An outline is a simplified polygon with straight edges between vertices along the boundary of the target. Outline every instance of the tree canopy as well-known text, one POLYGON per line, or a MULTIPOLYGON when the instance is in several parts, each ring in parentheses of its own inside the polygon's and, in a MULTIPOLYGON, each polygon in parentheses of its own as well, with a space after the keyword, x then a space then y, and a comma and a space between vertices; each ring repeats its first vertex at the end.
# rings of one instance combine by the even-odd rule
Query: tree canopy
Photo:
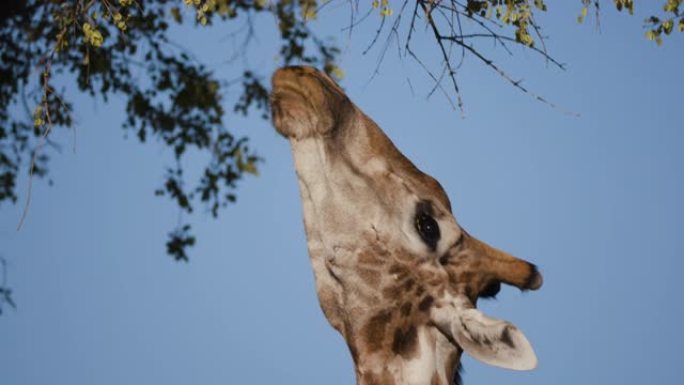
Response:
MULTIPOLYGON (((127 101, 121 127, 142 142, 159 142, 173 150, 174 164, 166 169, 164 183, 154 193, 172 199, 183 213, 192 213, 198 205, 205 205, 215 217, 221 208, 236 201, 238 184, 247 175, 257 173, 260 157, 249 145, 249 139, 238 135, 224 123, 228 113, 269 117, 267 76, 248 69, 229 80, 217 78, 211 67, 195 59, 191 51, 173 42, 168 33, 174 25, 191 23, 207 30, 219 23, 232 23, 248 30, 241 49, 252 43, 253 20, 258 17, 270 17, 277 26, 278 56, 283 65, 302 63, 320 67, 333 77, 342 78, 343 71, 336 62, 340 51, 333 41, 317 34, 308 21, 325 17, 324 8, 337 1, 297 0, 151 0, 113 0, 33 1, 10 0, 4 4, 5 11, 0 17, 0 204, 19 201, 17 181, 21 170, 29 169, 29 187, 25 199, 26 210, 30 206, 32 178, 47 176, 51 149, 60 146, 50 139, 54 129, 75 129, 74 112, 77 108, 70 100, 69 92, 80 92, 107 100, 114 95, 121 95, 127 101), (199 180, 193 184, 185 180, 182 160, 191 148, 210 155, 199 180), (228 112, 222 96, 225 87, 240 85, 240 97, 228 112), (72 89, 60 85, 66 81, 73 83, 72 89)), ((562 68, 546 49, 545 36, 535 16, 551 7, 542 0, 474 0, 360 1, 347 1, 350 16, 349 29, 363 22, 378 22, 377 34, 368 37, 370 50, 379 39, 399 36, 406 56, 420 63, 434 83, 433 92, 441 90, 457 109, 463 108, 458 80, 459 62, 465 56, 472 56, 516 88, 548 104, 544 98, 533 93, 479 50, 478 42, 495 42, 499 48, 508 51, 510 45, 519 45, 562 68), (434 55, 440 58, 440 68, 429 68, 411 46, 413 34, 427 33, 435 40, 434 55)), ((682 0, 661 0, 658 12, 645 20, 645 37, 659 45, 674 31, 684 32, 684 16, 681 11, 682 0)), ((188 260, 187 249, 196 242, 189 224, 180 224, 168 234, 167 252, 177 260, 188 260)), ((598 0, 578 0, 576 19, 581 23, 592 14, 598 23, 602 2, 598 0)), ((612 8, 632 14, 635 6, 633 0, 612 0, 612 8)), ((0 297, 10 294, 0 285, 0 297)))

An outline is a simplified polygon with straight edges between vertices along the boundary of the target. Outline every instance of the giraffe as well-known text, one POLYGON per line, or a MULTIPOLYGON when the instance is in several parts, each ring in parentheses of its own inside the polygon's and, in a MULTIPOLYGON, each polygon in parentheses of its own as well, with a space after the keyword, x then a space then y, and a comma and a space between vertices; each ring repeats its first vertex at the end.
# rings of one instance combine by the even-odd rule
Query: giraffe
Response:
POLYGON ((463 351, 487 364, 518 370, 529 370, 537 366, 536 355, 524 334, 511 323, 486 316, 476 308, 478 298, 495 296, 502 282, 524 290, 540 288, 542 277, 536 266, 483 243, 465 231, 456 221, 452 213, 449 199, 437 180, 422 172, 400 153, 379 127, 349 100, 341 88, 325 74, 311 67, 284 67, 273 74, 271 99, 273 124, 278 132, 288 139, 292 150, 302 203, 306 236, 320 306, 331 325, 344 337, 353 358, 358 385, 449 385, 460 381, 458 370, 463 351))

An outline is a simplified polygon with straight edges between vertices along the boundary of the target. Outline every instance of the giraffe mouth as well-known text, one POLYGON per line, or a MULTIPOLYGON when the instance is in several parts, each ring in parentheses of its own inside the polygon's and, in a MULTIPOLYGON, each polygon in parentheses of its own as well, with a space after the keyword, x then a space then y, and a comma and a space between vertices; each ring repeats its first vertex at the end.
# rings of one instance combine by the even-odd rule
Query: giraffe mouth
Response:
POLYGON ((501 283, 497 281, 496 281, 489 284, 479 293, 478 298, 484 298, 486 299, 491 298, 495 298, 498 293, 500 292, 501 288, 501 283))

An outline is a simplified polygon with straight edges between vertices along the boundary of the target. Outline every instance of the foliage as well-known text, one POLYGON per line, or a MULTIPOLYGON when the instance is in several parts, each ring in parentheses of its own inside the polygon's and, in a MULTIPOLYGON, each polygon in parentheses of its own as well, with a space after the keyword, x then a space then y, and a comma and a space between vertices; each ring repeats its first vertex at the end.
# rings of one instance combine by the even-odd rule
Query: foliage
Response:
MULTIPOLYGON (((65 88, 57 89, 54 76, 74 79, 79 91, 108 100, 114 93, 126 97, 124 129, 135 134, 141 143, 152 139, 173 149, 176 164, 167 170, 165 183, 155 193, 173 199, 183 212, 192 213, 197 203, 205 204, 213 216, 217 216, 220 208, 236 200, 236 184, 247 174, 256 174, 259 158, 250 148, 247 138, 237 137, 224 125, 225 111, 222 102, 222 92, 229 84, 216 78, 211 70, 174 44, 168 37, 170 23, 183 24, 181 7, 191 7, 196 18, 190 22, 207 26, 220 22, 235 22, 266 13, 277 17, 283 64, 299 62, 321 65, 330 72, 336 72, 335 60, 338 50, 312 34, 304 19, 311 17, 312 1, 281 1, 272 7, 265 1, 200 0, 179 2, 167 1, 112 0, 80 1, 11 1, 5 14, 0 19, 0 201, 17 201, 16 178, 21 166, 29 162, 32 176, 46 176, 48 155, 43 149, 44 144, 55 145, 48 140, 51 130, 74 128, 73 105, 68 101, 65 88), (188 185, 183 177, 182 158, 192 148, 211 154, 198 185, 188 185)), ((267 116, 268 92, 260 77, 246 70, 237 82, 242 86, 241 96, 234 108, 235 113, 247 114, 252 108, 267 116)), ((188 224, 180 224, 170 235, 167 250, 176 260, 187 260, 186 248, 196 242, 188 224)))
MULTIPOLYGON (((648 17, 645 21, 647 28, 645 35, 648 40, 655 41, 657 45, 663 44, 662 36, 671 34, 675 28, 680 32, 684 32, 684 14, 679 10, 682 4, 682 0, 663 0, 663 15, 659 16, 655 15, 648 17)), ((598 15, 599 5, 599 0, 582 0, 583 6, 577 21, 581 23, 586 15, 589 7, 592 6, 596 9, 598 15)), ((613 0, 616 8, 619 11, 626 10, 631 16, 634 12, 634 4, 633 0, 613 0)))
MULTIPOLYGON (((202 29, 222 22, 245 26, 247 36, 243 48, 251 42, 253 17, 262 16, 273 18, 278 27, 279 54, 282 64, 304 63, 321 67, 334 76, 341 78, 344 72, 335 64, 339 49, 312 33, 309 21, 319 18, 328 1, 306 0, 72 0, 8 0, 0 17, 0 202, 17 202, 17 175, 22 167, 28 166, 31 177, 47 175, 49 154, 44 147, 59 148, 49 137, 55 129, 74 129, 73 108, 67 91, 84 93, 107 100, 114 95, 125 96, 126 106, 123 127, 141 142, 154 141, 173 149, 174 165, 167 168, 164 183, 155 193, 171 199, 183 213, 192 213, 199 203, 217 217, 221 208, 237 200, 236 189, 246 174, 256 174, 260 158, 249 146, 248 138, 234 136, 234 131, 225 126, 224 92, 232 84, 240 84, 241 92, 231 112, 244 115, 255 112, 264 118, 268 116, 268 91, 262 76, 248 68, 232 82, 218 80, 211 70, 169 39, 169 27, 190 22, 202 29), (210 156, 198 183, 190 185, 184 177, 183 159, 192 148, 210 156), (76 90, 56 86, 58 82, 74 82, 76 90), (183 19, 192 13, 192 21, 183 19)), ((369 46, 374 46, 385 26, 389 25, 388 38, 399 35, 400 26, 404 25, 404 53, 422 65, 434 83, 431 93, 439 89, 461 109, 463 105, 457 80, 460 63, 466 55, 474 57, 518 89, 548 104, 545 99, 532 93, 479 50, 476 42, 487 39, 510 53, 508 45, 517 44, 538 54, 545 60, 563 68, 546 50, 544 35, 535 15, 548 10, 545 0, 431 0, 401 1, 375 0, 366 2, 348 1, 352 19, 351 27, 375 13, 381 25, 369 46), (431 70, 411 47, 412 37, 424 29, 434 38, 441 65, 437 71, 431 70), (443 79, 450 79, 453 98, 442 84, 443 79), (365 9, 366 14, 357 21, 357 14, 365 9)), ((682 0, 662 0, 663 15, 648 17, 646 37, 661 45, 663 36, 684 30, 684 19, 680 11, 682 0)), ((166 251, 177 260, 188 260, 186 249, 196 243, 189 224, 180 223, 169 235, 166 251)), ((584 21, 591 7, 595 10, 598 22, 600 0, 579 0, 579 22, 584 21)), ((633 0, 612 0, 616 10, 634 12, 633 0)))

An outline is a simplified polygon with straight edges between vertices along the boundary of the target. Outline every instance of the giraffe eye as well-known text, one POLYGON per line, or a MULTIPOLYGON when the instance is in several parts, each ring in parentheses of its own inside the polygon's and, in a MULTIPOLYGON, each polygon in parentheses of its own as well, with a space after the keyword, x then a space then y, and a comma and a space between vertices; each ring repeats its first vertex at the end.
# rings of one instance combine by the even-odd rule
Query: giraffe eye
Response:
POLYGON ((436 250, 437 243, 440 238, 440 231, 439 227, 437 223, 433 217, 424 212, 420 212, 416 215, 415 222, 415 228, 425 244, 429 246, 432 251, 436 250))

